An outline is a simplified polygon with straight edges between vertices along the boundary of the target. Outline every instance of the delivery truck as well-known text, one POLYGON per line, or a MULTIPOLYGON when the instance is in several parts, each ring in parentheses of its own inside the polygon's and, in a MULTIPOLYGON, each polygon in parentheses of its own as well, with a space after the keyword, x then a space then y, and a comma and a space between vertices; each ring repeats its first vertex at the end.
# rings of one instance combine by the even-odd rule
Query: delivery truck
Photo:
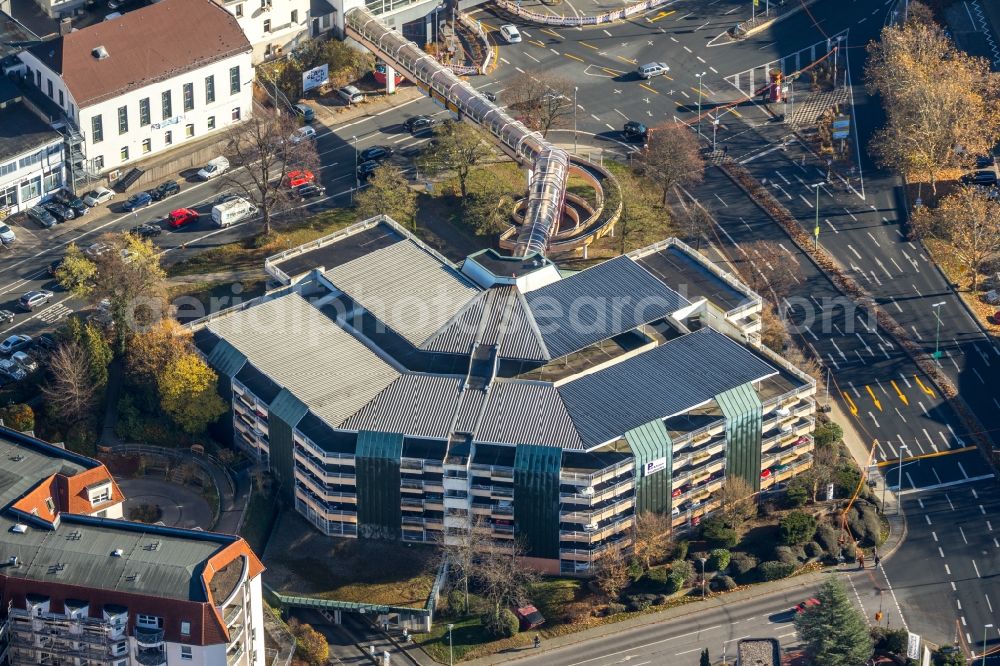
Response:
POLYGON ((255 205, 240 197, 234 197, 213 207, 211 212, 214 224, 219 227, 227 227, 257 213, 258 209, 255 205))

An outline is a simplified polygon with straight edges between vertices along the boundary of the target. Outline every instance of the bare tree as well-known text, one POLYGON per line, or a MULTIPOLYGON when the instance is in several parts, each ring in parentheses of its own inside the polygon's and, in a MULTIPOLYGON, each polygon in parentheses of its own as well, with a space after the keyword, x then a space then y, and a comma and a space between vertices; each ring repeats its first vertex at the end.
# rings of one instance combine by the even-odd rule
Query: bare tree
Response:
POLYGON ((280 114, 270 109, 258 109, 252 118, 227 129, 227 151, 243 169, 229 171, 223 177, 227 185, 256 206, 260 212, 263 234, 270 234, 272 221, 275 216, 297 204, 298 200, 287 181, 290 172, 305 170, 316 171, 319 161, 314 140, 295 133, 299 128, 297 119, 289 114, 280 114))
POLYGON ((59 345, 48 359, 49 380, 41 389, 49 409, 60 419, 70 425, 85 419, 96 400, 96 387, 92 380, 89 358, 83 348, 75 342, 68 342, 59 345))
POLYGON ((813 461, 809 474, 813 482, 812 487, 812 500, 815 502, 819 493, 820 488, 833 481, 836 475, 836 471, 840 456, 836 446, 815 446, 812 453, 813 461))
POLYGON ((596 584, 605 595, 613 601, 617 600, 622 590, 629 585, 630 579, 628 564, 621 550, 612 548, 598 559, 595 575, 596 584))
POLYGON ((651 130, 647 146, 640 152, 637 166, 641 173, 655 182, 662 190, 662 204, 666 205, 670 190, 676 186, 689 186, 701 181, 704 174, 705 163, 701 155, 696 136, 685 125, 678 123, 669 123, 651 130))
POLYGON ((440 533, 437 538, 437 543, 442 555, 448 562, 451 573, 459 578, 463 586, 465 599, 464 604, 464 612, 469 613, 469 581, 477 577, 478 570, 477 566, 481 554, 488 551, 492 545, 492 540, 489 534, 489 527, 481 516, 475 515, 472 521, 471 529, 466 532, 448 534, 440 533))
POLYGON ((918 215, 913 218, 922 235, 935 237, 949 245, 953 255, 968 273, 973 291, 978 289, 979 275, 985 263, 995 256, 1000 248, 1000 203, 985 192, 975 187, 963 187, 943 199, 938 208, 924 215, 918 215))
POLYGON ((720 510, 723 518, 728 525, 737 531, 741 530, 746 521, 756 515, 756 507, 754 503, 754 491, 750 484, 742 477, 735 475, 727 475, 719 495, 720 503, 720 510))
POLYGON ((797 267, 794 257, 781 247, 777 241, 757 240, 740 246, 743 251, 744 260, 738 269, 749 287, 763 296, 769 296, 775 304, 780 303, 782 298, 787 295, 796 279, 791 267, 797 267))
POLYGON ((491 543, 481 555, 475 577, 482 590, 483 595, 490 605, 492 613, 496 616, 504 609, 511 606, 519 606, 526 600, 528 587, 537 580, 537 574, 521 561, 525 551, 517 540, 498 540, 491 543))
POLYGON ((670 518, 667 514, 653 511, 644 511, 637 514, 634 522, 633 533, 633 554, 643 565, 647 569, 655 563, 666 560, 673 547, 671 536, 672 527, 670 518))
POLYGON ((484 138, 481 132, 472 125, 459 121, 447 121, 435 127, 434 131, 436 142, 434 146, 423 151, 418 161, 420 168, 432 175, 447 172, 454 173, 458 180, 461 196, 465 199, 468 195, 468 180, 474 167, 480 163, 493 152, 492 147, 484 138))
POLYGON ((507 104, 529 128, 540 131, 545 137, 551 129, 559 127, 573 115, 574 86, 570 80, 557 75, 545 72, 531 72, 517 75, 512 79, 504 92, 504 100, 507 104))

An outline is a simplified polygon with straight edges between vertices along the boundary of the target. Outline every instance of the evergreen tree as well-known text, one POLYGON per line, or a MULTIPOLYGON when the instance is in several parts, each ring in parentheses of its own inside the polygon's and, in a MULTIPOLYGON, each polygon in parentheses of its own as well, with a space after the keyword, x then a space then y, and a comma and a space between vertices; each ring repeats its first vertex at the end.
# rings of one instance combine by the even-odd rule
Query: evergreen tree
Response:
POLYGON ((842 584, 835 579, 828 579, 817 594, 818 604, 807 608, 797 614, 795 624, 806 650, 810 663, 819 666, 856 666, 865 662, 873 654, 873 644, 864 617, 852 604, 842 584))
POLYGON ((711 662, 708 648, 704 648, 701 653, 699 666, 711 666, 711 662))

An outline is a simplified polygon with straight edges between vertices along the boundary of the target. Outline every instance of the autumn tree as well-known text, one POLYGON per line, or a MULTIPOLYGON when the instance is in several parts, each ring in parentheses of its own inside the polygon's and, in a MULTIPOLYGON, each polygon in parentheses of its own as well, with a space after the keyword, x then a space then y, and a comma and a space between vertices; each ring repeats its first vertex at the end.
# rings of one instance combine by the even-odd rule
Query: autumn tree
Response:
POLYGON ((570 80, 549 72, 540 71, 519 74, 510 81, 503 94, 507 105, 526 126, 546 136, 550 130, 561 126, 573 116, 574 85, 570 80))
POLYGON ((71 342, 80 346, 86 358, 91 380, 96 388, 103 388, 108 380, 108 368, 113 358, 113 352, 102 327, 92 322, 85 322, 77 317, 69 317, 66 322, 57 332, 56 339, 61 342, 71 342))
POLYGON ((891 24, 882 30, 880 39, 870 43, 866 76, 868 91, 882 96, 887 119, 886 125, 872 138, 871 149, 880 164, 898 169, 908 176, 927 176, 935 194, 938 179, 945 169, 966 165, 974 155, 990 151, 1000 136, 1000 81, 991 73, 988 60, 971 56, 957 48, 938 24, 915 20, 901 25, 891 24))
POLYGON ((666 560, 672 548, 671 533, 672 526, 669 516, 664 513, 652 511, 644 511, 637 514, 634 522, 633 533, 633 554, 643 565, 648 570, 654 563, 666 560))
POLYGON ((309 623, 289 622, 289 627, 295 637, 295 652, 296 656, 310 666, 325 666, 329 659, 329 645, 325 636, 313 628, 309 623))
POLYGON ((698 183, 703 179, 705 164, 700 152, 696 136, 685 125, 678 123, 669 123, 650 130, 649 139, 644 149, 640 152, 637 162, 639 172, 654 182, 662 189, 662 205, 666 205, 670 191, 676 186, 686 187, 698 183))
POLYGON ((777 242, 770 240, 757 240, 739 245, 743 258, 738 268, 747 285, 754 291, 764 296, 768 296, 775 304, 780 303, 789 292, 796 280, 793 270, 796 266, 794 257, 777 242))
POLYGON ((164 273, 156 250, 150 242, 126 233, 104 235, 86 253, 74 244, 69 244, 65 259, 56 272, 56 281, 74 295, 95 304, 100 304, 110 318, 119 352, 123 352, 136 332, 162 318, 165 307, 164 273))
POLYGON ((523 546, 516 540, 499 540, 493 542, 481 555, 474 575, 483 596, 489 605, 491 617, 499 618, 501 611, 508 608, 521 606, 527 597, 528 587, 537 580, 537 574, 529 567, 525 566, 521 560, 524 554, 523 546))
POLYGON ((6 427, 22 432, 34 430, 35 426, 35 415, 34 411, 30 405, 23 403, 17 403, 6 407, 0 408, 0 419, 6 427))
POLYGON ((383 164, 377 168, 365 188, 356 195, 355 202, 359 215, 363 218, 386 215, 401 223, 415 225, 417 208, 417 193, 410 187, 407 178, 398 167, 390 164, 383 164))
POLYGON ((287 183, 289 173, 298 170, 318 170, 319 159, 314 140, 307 138, 292 139, 299 126, 297 119, 289 114, 281 114, 272 109, 257 108, 250 120, 232 125, 226 130, 227 152, 242 169, 232 169, 222 175, 227 187, 258 207, 263 235, 270 235, 272 221, 276 216, 298 204, 299 200, 287 183))
POLYGON ((612 548, 598 559, 595 574, 596 583, 600 590, 612 601, 616 601, 623 590, 629 585, 630 579, 628 563, 620 550, 612 548))
POLYGON ((75 342, 64 342, 55 349, 48 359, 48 379, 41 389, 47 408, 56 419, 68 425, 73 425, 85 419, 96 402, 97 388, 92 379, 89 359, 80 344, 75 342))
POLYGON ((227 411, 227 407, 217 392, 217 375, 196 353, 188 352, 170 362, 157 377, 157 385, 163 410, 188 434, 201 434, 210 423, 227 411))
POLYGON ((756 515, 756 506, 754 502, 754 490, 744 478, 734 474, 726 476, 721 490, 719 494, 721 515, 726 524, 739 531, 746 522, 756 515))
POLYGON ((984 264, 995 256, 1000 246, 1000 203, 978 187, 962 187, 942 200, 935 210, 926 209, 913 217, 913 222, 923 236, 936 238, 950 245, 951 254, 968 273, 973 291, 978 290, 979 276, 984 264))
POLYGON ((439 124, 434 128, 435 144, 422 152, 418 162, 420 169, 431 175, 443 173, 453 173, 458 180, 459 189, 464 201, 468 194, 468 181, 473 169, 493 152, 492 147, 477 128, 466 122, 450 120, 439 124))
POLYGON ((138 380, 155 384, 158 376, 177 359, 193 351, 192 333, 173 318, 165 318, 144 331, 135 336, 125 355, 125 366, 130 376, 138 380))
POLYGON ((487 235, 502 233, 511 223, 511 218, 518 195, 511 192, 503 182, 496 178, 490 177, 482 181, 462 201, 462 221, 472 227, 477 234, 487 235))

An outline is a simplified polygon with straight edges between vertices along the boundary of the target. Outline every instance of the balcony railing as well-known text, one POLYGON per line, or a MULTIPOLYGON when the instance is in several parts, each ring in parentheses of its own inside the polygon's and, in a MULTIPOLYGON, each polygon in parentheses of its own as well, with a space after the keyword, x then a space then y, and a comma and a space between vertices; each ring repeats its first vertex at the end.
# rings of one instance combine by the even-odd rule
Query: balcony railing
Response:
POLYGON ((135 660, 143 666, 165 666, 167 663, 167 658, 166 653, 158 650, 138 650, 135 655, 135 660))
POLYGON ((621 461, 607 468, 588 474, 569 472, 564 471, 560 473, 560 481, 584 482, 588 485, 594 485, 593 480, 602 476, 613 475, 620 472, 623 468, 634 468, 635 464, 634 459, 629 458, 621 461))
POLYGON ((137 643, 140 647, 149 648, 157 648, 163 643, 164 637, 164 630, 157 628, 151 628, 136 626, 134 630, 134 636, 137 643))

